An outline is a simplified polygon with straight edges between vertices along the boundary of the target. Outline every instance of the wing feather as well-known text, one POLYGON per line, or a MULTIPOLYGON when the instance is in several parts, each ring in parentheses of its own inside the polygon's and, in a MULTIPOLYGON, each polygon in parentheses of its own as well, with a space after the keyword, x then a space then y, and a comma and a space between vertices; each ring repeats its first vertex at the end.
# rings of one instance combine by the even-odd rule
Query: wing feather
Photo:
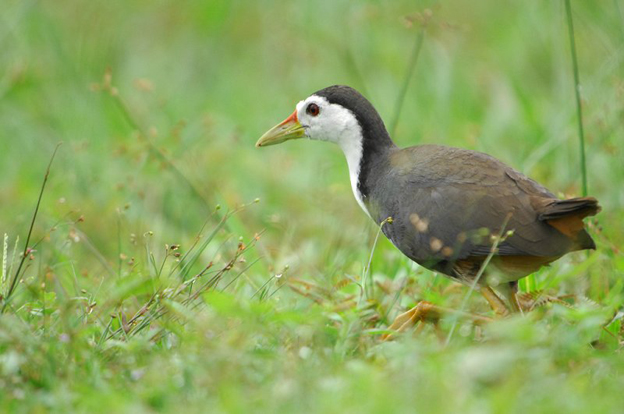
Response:
POLYGON ((567 237, 539 219, 539 214, 535 208, 535 199, 556 199, 554 195, 537 183, 492 157, 479 152, 439 146, 419 146, 398 150, 391 155, 388 169, 371 198, 380 200, 377 210, 380 221, 391 215, 394 219, 392 226, 384 226, 383 230, 393 243, 412 259, 420 263, 463 259, 468 257, 488 255, 491 249, 492 237, 508 230, 514 233, 498 245, 497 256, 540 256, 557 257, 569 251, 571 242, 567 237))

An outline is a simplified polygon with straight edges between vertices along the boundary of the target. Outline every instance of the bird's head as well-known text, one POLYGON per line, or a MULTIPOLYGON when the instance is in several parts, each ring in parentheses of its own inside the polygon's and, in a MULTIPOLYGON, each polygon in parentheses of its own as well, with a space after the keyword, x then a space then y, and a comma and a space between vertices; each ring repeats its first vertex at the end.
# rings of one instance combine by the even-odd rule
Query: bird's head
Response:
POLYGON ((292 139, 305 138, 336 143, 344 149, 348 147, 362 147, 364 138, 365 132, 374 132, 374 128, 385 130, 380 117, 369 101, 354 89, 347 86, 335 85, 316 92, 298 103, 294 112, 286 119, 265 133, 257 142, 255 146, 260 147, 278 144, 292 139))

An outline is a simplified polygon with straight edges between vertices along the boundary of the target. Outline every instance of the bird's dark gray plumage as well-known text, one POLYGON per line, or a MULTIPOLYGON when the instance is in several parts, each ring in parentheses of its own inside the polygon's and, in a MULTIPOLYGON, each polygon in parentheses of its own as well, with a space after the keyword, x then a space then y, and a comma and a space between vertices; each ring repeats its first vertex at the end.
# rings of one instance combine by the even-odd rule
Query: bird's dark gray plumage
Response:
POLYGON ((379 224, 391 216, 393 222, 383 226, 383 232, 406 256, 424 266, 466 283, 472 281, 492 247, 492 236, 510 230, 514 233, 500 243, 493 262, 505 275, 504 281, 513 282, 571 251, 595 248, 595 244, 583 226, 582 219, 599 211, 597 200, 590 197, 560 200, 538 183, 489 155, 474 151, 435 145, 424 145, 400 149, 393 143, 378 113, 366 98, 348 86, 331 86, 313 94, 346 108, 354 114, 362 129, 363 149, 357 186, 372 218, 379 224))

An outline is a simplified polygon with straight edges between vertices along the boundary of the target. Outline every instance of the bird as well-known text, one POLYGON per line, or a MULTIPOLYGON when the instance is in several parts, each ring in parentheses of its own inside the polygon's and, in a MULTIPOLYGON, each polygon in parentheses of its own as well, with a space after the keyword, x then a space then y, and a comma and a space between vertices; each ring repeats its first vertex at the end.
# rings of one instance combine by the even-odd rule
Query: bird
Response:
MULTIPOLYGON (((343 150, 348 166, 352 191, 359 206, 377 225, 394 246, 411 260, 426 268, 480 291, 497 315, 508 315, 520 310, 517 294, 519 280, 558 259, 569 252, 597 248, 582 219, 596 214, 602 209, 595 197, 560 199, 542 185, 490 155, 472 150, 429 144, 400 148, 393 141, 380 115, 371 103, 355 89, 344 85, 333 85, 317 91, 296 104, 296 109, 289 117, 263 134, 255 147, 264 147, 302 138, 335 143, 343 150)), ((410 317, 419 318, 416 306, 410 317)))

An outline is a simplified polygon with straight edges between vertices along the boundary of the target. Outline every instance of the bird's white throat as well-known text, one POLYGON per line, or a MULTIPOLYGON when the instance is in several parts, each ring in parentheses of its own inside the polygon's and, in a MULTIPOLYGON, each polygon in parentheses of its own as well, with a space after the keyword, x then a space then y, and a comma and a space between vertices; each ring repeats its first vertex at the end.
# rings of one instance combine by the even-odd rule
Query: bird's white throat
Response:
POLYGON ((362 139, 362 135, 360 131, 353 131, 359 136, 338 141, 338 144, 341 148, 345 156, 348 165, 352 190, 356 200, 365 213, 370 216, 365 204, 364 203, 362 195, 358 187, 363 149, 362 139))
POLYGON ((343 152, 347 161, 353 194, 361 208, 370 216, 358 187, 359 177, 363 152, 363 136, 361 127, 354 113, 342 106, 328 102, 324 97, 313 95, 298 103, 297 107, 298 119, 306 130, 306 134, 310 139, 333 142, 339 145, 343 152), (310 103, 316 103, 320 108, 320 112, 317 117, 307 114, 305 110, 310 103))

